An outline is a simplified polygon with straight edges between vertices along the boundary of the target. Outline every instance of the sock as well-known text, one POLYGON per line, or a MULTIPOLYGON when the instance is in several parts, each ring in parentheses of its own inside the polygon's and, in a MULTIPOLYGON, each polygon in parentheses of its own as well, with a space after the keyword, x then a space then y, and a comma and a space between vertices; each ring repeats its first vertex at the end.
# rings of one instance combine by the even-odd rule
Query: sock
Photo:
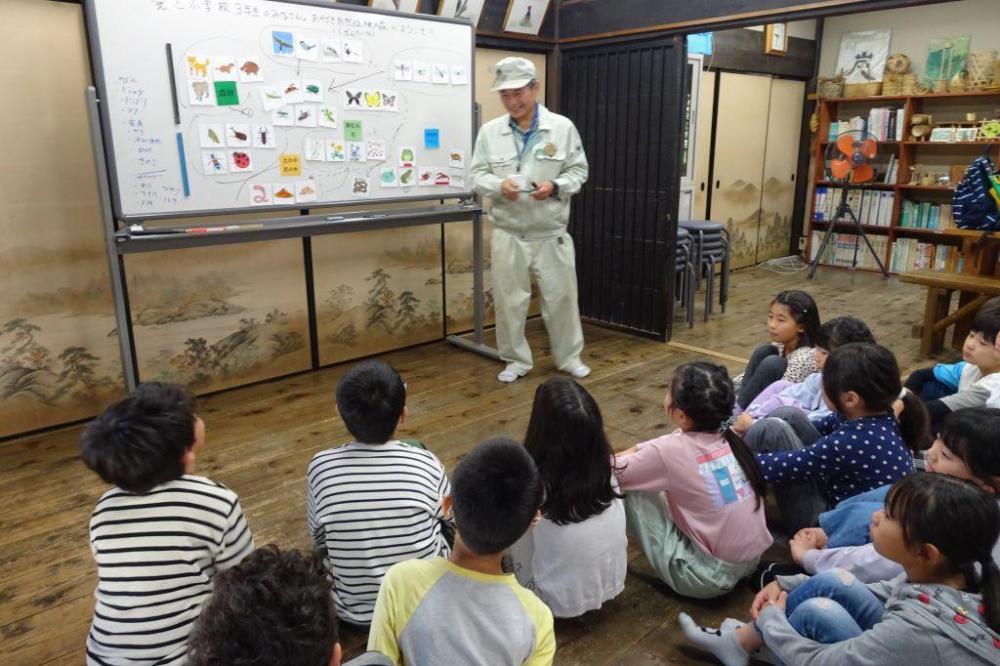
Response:
POLYGON ((697 625, 687 613, 680 613, 678 618, 683 632, 690 642, 700 648, 711 653, 726 666, 746 666, 749 662, 749 656, 738 643, 735 632, 707 628, 697 625))
MULTIPOLYGON (((781 664, 781 662, 769 647, 766 644, 749 654, 754 660, 768 664, 781 664)), ((720 625, 720 630, 723 634, 736 631, 745 625, 745 622, 732 618, 726 617, 720 625)))

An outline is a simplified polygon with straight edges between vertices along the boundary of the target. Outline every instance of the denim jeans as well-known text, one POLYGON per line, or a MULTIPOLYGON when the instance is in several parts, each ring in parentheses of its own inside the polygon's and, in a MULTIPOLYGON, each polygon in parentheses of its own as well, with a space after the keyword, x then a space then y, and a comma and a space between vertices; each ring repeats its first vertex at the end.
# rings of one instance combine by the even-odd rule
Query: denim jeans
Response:
POLYGON ((820 643, 828 644, 851 639, 870 629, 882 620, 885 609, 884 603, 851 573, 839 569, 835 569, 814 576, 791 592, 787 599, 786 613, 790 624, 800 635, 820 643))
POLYGON ((872 514, 884 507, 885 498, 892 485, 886 485, 843 500, 833 509, 819 515, 819 525, 826 533, 828 540, 826 547, 833 548, 864 545, 870 542, 869 528, 872 514))

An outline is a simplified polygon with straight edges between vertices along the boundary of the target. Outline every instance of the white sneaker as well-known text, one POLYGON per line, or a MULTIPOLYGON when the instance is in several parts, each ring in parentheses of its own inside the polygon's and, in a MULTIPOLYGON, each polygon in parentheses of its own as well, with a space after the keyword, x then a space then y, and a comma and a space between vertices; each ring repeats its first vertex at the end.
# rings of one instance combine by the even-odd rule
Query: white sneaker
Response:
POLYGON ((521 375, 517 374, 514 370, 509 369, 505 369, 498 374, 497 377, 498 380, 503 383, 512 383, 519 379, 521 375))
POLYGON ((571 376, 577 379, 581 379, 585 378, 590 375, 592 371, 591 368, 582 363, 572 369, 567 371, 571 376))

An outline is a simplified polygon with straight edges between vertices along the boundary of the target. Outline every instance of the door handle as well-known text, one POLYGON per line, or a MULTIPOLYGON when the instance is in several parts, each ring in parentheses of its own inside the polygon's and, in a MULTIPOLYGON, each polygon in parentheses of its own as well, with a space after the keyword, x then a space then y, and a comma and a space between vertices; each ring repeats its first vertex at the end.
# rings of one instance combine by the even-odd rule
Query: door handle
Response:
POLYGON ((706 188, 706 184, 703 180, 700 184, 700 191, 703 192, 704 192, 706 188))
POLYGON ((718 189, 720 188, 720 180, 716 180, 715 188, 718 189))
POLYGON ((792 173, 794 174, 791 174, 791 182, 794 182, 795 180, 796 174, 792 173))

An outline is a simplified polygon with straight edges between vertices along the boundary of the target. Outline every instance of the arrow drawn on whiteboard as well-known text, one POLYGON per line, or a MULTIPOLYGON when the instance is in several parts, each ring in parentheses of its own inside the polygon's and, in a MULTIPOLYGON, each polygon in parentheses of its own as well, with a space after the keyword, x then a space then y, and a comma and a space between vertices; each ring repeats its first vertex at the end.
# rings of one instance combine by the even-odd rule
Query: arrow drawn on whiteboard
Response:
POLYGON ((380 70, 365 75, 336 85, 334 81, 332 81, 328 91, 332 92, 341 87, 345 86, 376 76, 382 75, 388 72, 385 70, 380 70))

